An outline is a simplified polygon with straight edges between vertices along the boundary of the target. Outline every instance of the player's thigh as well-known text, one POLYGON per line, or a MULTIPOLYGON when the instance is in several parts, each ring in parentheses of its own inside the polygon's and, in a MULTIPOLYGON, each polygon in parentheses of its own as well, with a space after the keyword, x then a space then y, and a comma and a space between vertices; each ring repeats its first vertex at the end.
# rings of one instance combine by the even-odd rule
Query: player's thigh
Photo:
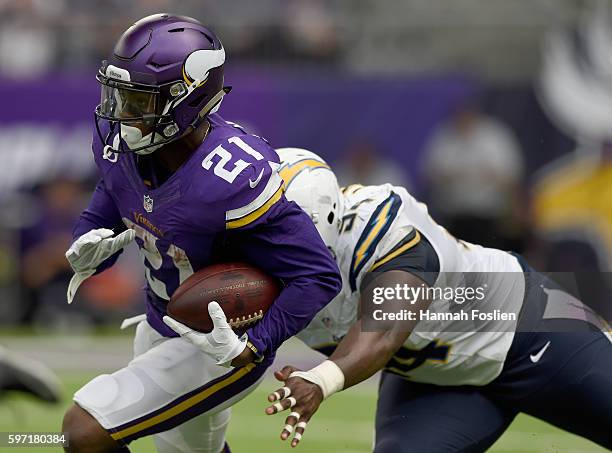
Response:
POLYGON ((225 436, 231 413, 231 406, 245 397, 253 390, 263 377, 254 384, 237 393, 230 395, 216 406, 215 411, 204 414, 187 421, 170 430, 159 433, 154 436, 155 442, 159 453, 184 453, 188 452, 201 453, 220 453, 226 443, 225 436))
POLYGON ((232 369, 221 367, 195 347, 181 338, 173 338, 160 341, 130 362, 128 366, 112 374, 99 376, 86 385, 75 394, 74 401, 92 415, 115 440, 126 444, 137 438, 171 429, 202 414, 210 414, 223 410, 255 388, 265 370, 267 363, 256 366, 252 364, 242 368, 232 369))
MULTIPOLYGON (((612 343, 606 335, 599 333, 592 333, 598 338, 585 345, 583 337, 589 334, 567 333, 550 333, 551 341, 549 349, 556 348, 565 353, 565 362, 563 366, 545 386, 535 391, 524 401, 522 410, 527 413, 566 430, 587 438, 612 450, 612 343), (577 348, 574 343, 582 346, 577 348)), ((554 355, 550 354, 548 358, 553 359, 554 355)), ((539 364, 531 364, 535 367, 539 364)))
POLYGON ((231 408, 228 408, 212 414, 199 416, 182 424, 171 430, 159 433, 153 436, 158 453, 220 453, 223 449, 225 442, 225 435, 230 420, 231 408))
POLYGON ((476 387, 445 387, 412 383, 392 374, 382 373, 376 417, 375 453, 434 452, 485 451, 503 433, 515 416, 515 412, 503 408, 486 397, 476 387))

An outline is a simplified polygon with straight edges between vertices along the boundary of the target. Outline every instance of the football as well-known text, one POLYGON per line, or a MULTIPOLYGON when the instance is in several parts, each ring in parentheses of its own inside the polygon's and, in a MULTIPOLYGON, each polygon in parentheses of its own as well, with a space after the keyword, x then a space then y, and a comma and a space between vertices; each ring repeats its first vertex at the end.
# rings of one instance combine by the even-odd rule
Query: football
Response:
POLYGON ((281 289, 281 284, 277 279, 248 264, 242 263, 221 263, 206 267, 196 272, 184 281, 173 294, 167 307, 168 314, 172 317, 193 329, 204 332, 210 332, 214 327, 207 308, 209 302, 215 301, 219 303, 223 310, 232 329, 238 332, 243 332, 260 320, 279 294, 281 289))

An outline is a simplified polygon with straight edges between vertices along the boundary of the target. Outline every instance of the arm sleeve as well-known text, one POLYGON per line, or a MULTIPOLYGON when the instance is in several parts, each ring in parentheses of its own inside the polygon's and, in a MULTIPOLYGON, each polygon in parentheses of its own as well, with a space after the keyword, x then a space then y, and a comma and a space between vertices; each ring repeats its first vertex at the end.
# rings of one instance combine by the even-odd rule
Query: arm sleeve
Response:
MULTIPOLYGON (((73 241, 82 235, 93 229, 106 228, 112 229, 116 234, 122 232, 126 229, 118 209, 114 201, 106 189, 103 179, 100 179, 97 184, 88 206, 82 213, 76 223, 73 229, 73 241)), ((116 261, 121 252, 120 251, 100 264, 97 269, 98 273, 112 266, 116 261)))
POLYGON ((266 211, 265 222, 261 220, 251 227, 233 232, 236 236, 234 245, 238 253, 248 261, 282 280, 285 286, 278 298, 266 313, 261 321, 248 330, 249 339, 261 358, 265 352, 273 352, 286 340, 307 326, 319 310, 329 303, 340 291, 342 283, 338 268, 331 254, 324 244, 310 218, 294 203, 283 197, 266 211))

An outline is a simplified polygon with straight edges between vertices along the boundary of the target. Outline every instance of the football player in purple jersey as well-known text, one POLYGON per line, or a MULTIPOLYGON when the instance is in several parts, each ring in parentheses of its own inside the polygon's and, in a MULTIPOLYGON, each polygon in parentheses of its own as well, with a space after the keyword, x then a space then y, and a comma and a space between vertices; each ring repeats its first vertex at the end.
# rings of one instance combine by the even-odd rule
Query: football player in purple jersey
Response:
POLYGON ((63 430, 69 432, 71 452, 97 452, 128 451, 129 441, 152 434, 159 452, 211 452, 230 451, 224 439, 231 405, 251 391, 259 381, 281 343, 301 330, 341 289, 339 270, 309 217, 296 204, 285 199, 277 154, 265 140, 248 132, 216 113, 229 90, 224 84, 225 50, 216 35, 192 18, 158 14, 137 21, 120 38, 108 60, 103 62, 96 79, 101 83, 101 101, 97 108, 92 152, 101 176, 88 207, 74 228, 74 242, 66 254, 75 274, 67 290, 70 303, 83 280, 113 265, 124 246, 135 240, 143 257, 146 280, 146 318, 137 324, 133 359, 124 369, 95 378, 76 393, 64 420, 63 430), (209 334, 190 331, 166 315, 165 307, 177 286, 195 271, 225 257, 228 250, 283 281, 284 289, 262 320, 240 337, 231 330, 219 305, 211 302, 208 309, 216 325, 209 334))

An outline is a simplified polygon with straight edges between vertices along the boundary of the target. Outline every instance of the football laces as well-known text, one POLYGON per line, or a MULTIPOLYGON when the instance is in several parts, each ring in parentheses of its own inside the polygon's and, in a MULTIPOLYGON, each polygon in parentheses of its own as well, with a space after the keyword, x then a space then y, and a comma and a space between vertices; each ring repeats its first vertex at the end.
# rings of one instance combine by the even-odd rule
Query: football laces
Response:
POLYGON ((263 318, 263 310, 259 310, 251 314, 240 317, 234 318, 229 318, 228 324, 233 328, 238 328, 246 326, 256 322, 263 318))

